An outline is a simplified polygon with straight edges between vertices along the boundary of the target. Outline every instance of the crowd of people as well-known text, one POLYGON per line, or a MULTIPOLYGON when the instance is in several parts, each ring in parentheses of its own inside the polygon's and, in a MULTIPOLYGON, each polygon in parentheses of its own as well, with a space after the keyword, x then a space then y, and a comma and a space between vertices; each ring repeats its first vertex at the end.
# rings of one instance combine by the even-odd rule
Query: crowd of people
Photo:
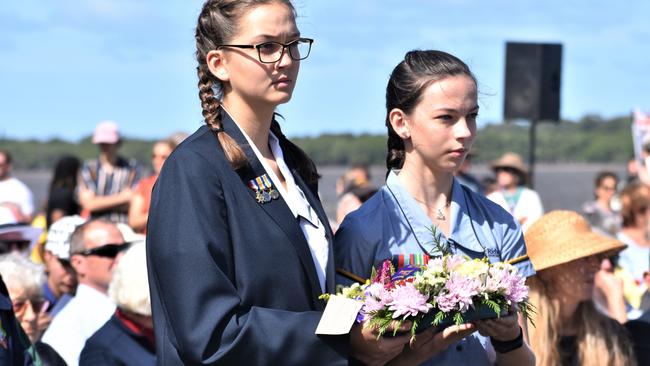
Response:
POLYGON ((207 0, 201 9, 195 34, 199 96, 206 124, 182 142, 172 137, 153 144, 150 177, 144 177, 141 165, 118 154, 122 139, 115 122, 99 122, 91 139, 100 151, 96 159, 83 162, 73 156, 62 156, 56 164, 44 209, 38 212, 29 188, 12 175, 12 152, 0 151, 0 365, 308 365, 649 365, 650 292, 650 179, 643 164, 632 164, 637 174, 623 185, 615 173, 603 172, 595 176, 594 199, 580 211, 544 211, 539 195, 527 185, 529 173, 520 156, 509 151, 491 163, 493 177, 478 179, 471 174, 470 161, 479 112, 477 80, 465 63, 449 53, 433 50, 410 50, 391 72, 386 91, 387 152, 385 185, 374 188, 367 166, 353 166, 337 183, 338 204, 336 217, 327 218, 318 195, 318 172, 312 160, 282 133, 275 108, 291 99, 301 62, 310 55, 313 39, 302 37, 296 25, 296 10, 289 0, 207 0), (454 253, 495 262, 511 261, 530 287, 530 300, 537 311, 527 319, 514 307, 507 315, 439 329, 432 327, 412 339, 401 322, 387 326, 394 337, 378 336, 378 330, 366 322, 355 322, 346 335, 314 334, 326 304, 319 296, 354 278, 368 278, 375 267, 386 259, 435 255, 438 251, 431 241, 431 227, 454 253))

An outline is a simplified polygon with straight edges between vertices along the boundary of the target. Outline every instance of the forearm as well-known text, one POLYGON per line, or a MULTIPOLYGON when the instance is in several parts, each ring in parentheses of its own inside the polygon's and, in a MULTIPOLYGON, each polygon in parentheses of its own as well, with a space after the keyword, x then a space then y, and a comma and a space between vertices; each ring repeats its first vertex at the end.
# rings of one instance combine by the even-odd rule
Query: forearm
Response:
POLYGON ((143 231, 146 227, 147 223, 148 215, 147 213, 143 213, 135 212, 131 209, 129 211, 129 217, 128 221, 131 228, 137 231, 143 231))
POLYGON ((121 206, 125 206, 123 211, 126 211, 127 207, 130 197, 121 194, 117 194, 108 196, 98 196, 88 197, 81 200, 82 207, 87 210, 91 212, 106 210, 116 208, 121 206))

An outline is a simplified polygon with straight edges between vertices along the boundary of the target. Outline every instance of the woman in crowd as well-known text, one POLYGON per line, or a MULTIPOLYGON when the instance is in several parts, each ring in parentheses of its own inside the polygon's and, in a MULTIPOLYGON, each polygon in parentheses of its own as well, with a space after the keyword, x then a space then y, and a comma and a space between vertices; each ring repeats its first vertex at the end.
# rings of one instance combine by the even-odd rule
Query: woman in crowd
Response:
POLYGON ((145 243, 138 243, 127 250, 120 258, 119 262, 115 268, 109 289, 109 297, 115 302, 117 309, 115 313, 92 337, 87 340, 80 356, 80 365, 99 366, 152 366, 156 365, 155 346, 151 313, 151 305, 148 288, 145 243))
POLYGON ((639 310, 642 298, 648 290, 644 278, 646 273, 650 271, 650 187, 642 183, 638 182, 627 185, 620 193, 621 204, 622 228, 615 237, 627 245, 626 249, 619 254, 618 265, 621 270, 620 276, 624 279, 626 299, 633 309, 627 314, 632 318, 640 315, 639 310))
POLYGON ((47 228, 63 216, 79 215, 81 208, 75 196, 77 187, 77 179, 81 163, 79 159, 73 156, 63 156, 57 163, 54 170, 54 174, 49 189, 46 216, 47 228))
POLYGON ((150 176, 141 180, 138 184, 130 203, 128 223, 137 232, 146 232, 146 226, 147 222, 152 190, 164 163, 175 147, 175 144, 170 140, 163 140, 155 143, 152 150, 152 162, 153 174, 150 176))
POLYGON ((321 336, 314 334, 325 304, 317 298, 322 292, 334 292, 334 270, 330 228, 317 194, 317 173, 313 162, 282 134, 275 112, 277 106, 290 100, 297 80, 300 61, 308 57, 313 40, 301 36, 295 21, 295 10, 289 0, 209 0, 203 5, 196 30, 199 94, 206 124, 176 148, 165 163, 153 192, 148 225, 148 263, 157 354, 160 364, 346 365, 350 356, 371 364, 384 362, 401 351, 409 336, 378 340, 371 330, 355 326, 351 336, 321 336))
POLYGON ((501 158, 492 163, 491 167, 495 174, 498 189, 487 196, 490 200, 495 202, 505 209, 518 220, 524 233, 529 226, 543 214, 543 207, 539 195, 533 190, 526 187, 528 171, 521 157, 517 154, 509 152, 504 154, 501 158))
POLYGON ((582 210, 583 214, 589 222, 592 227, 608 235, 615 236, 621 227, 621 217, 619 213, 612 208, 612 201, 617 192, 618 178, 615 173, 604 171, 597 174, 595 178, 594 192, 595 200, 584 204, 582 210))
POLYGON ((31 342, 43 365, 65 365, 65 362, 51 346, 39 341, 49 322, 49 317, 45 311, 48 304, 44 299, 42 291, 42 285, 44 281, 43 268, 33 263, 23 256, 15 253, 0 256, 0 275, 6 284, 16 319, 31 342))
POLYGON ((569 211, 554 211, 545 215, 530 227, 525 236, 529 256, 538 274, 528 280, 530 288, 530 300, 536 309, 535 326, 529 328, 530 342, 537 359, 537 365, 608 365, 612 366, 635 365, 635 360, 629 340, 622 325, 597 310, 592 299, 595 277, 602 259, 624 249, 625 245, 617 240, 591 231, 588 222, 577 213, 569 211))
MULTIPOLYGON (((487 257, 491 262, 517 259, 520 273, 527 277, 535 273, 525 256, 526 252, 520 227, 508 213, 499 206, 458 183, 453 174, 460 166, 471 148, 476 135, 476 119, 478 114, 477 83, 467 65, 452 55, 439 51, 410 51, 391 73, 386 92, 388 143, 387 167, 389 171, 386 184, 358 210, 348 215, 337 232, 335 242, 337 266, 362 278, 368 278, 373 268, 386 259, 414 255, 440 255, 429 230, 434 227, 450 250, 476 258, 487 257)), ((495 362, 500 365, 534 365, 534 356, 522 340, 523 332, 514 313, 496 320, 486 320, 450 327, 441 332, 425 331, 392 362, 396 364, 457 365, 488 365, 495 362)))

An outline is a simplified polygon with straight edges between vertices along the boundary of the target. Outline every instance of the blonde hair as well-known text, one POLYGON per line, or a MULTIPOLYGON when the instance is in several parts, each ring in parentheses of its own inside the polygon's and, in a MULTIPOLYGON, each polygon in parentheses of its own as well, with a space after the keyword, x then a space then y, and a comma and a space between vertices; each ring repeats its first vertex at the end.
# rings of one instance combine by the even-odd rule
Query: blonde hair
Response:
MULTIPOLYGON (((635 366, 636 362, 630 340, 624 328, 615 320, 601 313, 596 309, 592 300, 588 300, 579 304, 575 313, 578 328, 577 339, 577 360, 580 365, 635 366)), ((537 275, 528 279, 528 284, 530 288, 529 297, 532 304, 536 307, 535 326, 528 326, 531 347, 536 357, 536 366, 554 366, 560 364, 559 341, 560 315, 560 302, 553 297, 545 284, 537 275)))
POLYGON ((108 290, 109 297, 115 302, 118 307, 124 310, 141 315, 147 316, 151 316, 151 305, 148 282, 145 243, 137 243, 127 250, 120 259, 113 273, 113 277, 108 290))

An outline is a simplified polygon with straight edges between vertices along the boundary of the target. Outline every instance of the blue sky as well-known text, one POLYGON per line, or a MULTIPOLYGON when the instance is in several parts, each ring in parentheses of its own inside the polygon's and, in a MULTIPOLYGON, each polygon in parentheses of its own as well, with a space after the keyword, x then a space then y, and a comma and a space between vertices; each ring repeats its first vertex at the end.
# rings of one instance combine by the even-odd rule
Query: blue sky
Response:
MULTIPOLYGON (((564 46, 561 117, 577 120, 588 113, 610 117, 628 114, 635 106, 650 110, 650 1, 491 0, 404 0, 295 0, 301 33, 316 39, 311 57, 301 65, 301 74, 292 101, 278 109, 286 118, 282 127, 288 136, 313 136, 322 133, 383 133, 385 86, 390 72, 408 50, 416 48, 445 50, 465 60, 477 76, 481 93, 480 123, 500 122, 502 118, 503 90, 506 41, 539 42, 561 42, 564 46)), ((125 135, 146 138, 161 138, 175 131, 193 132, 202 122, 196 87, 195 62, 193 58, 193 30, 202 0, 23 0, 3 2, 0 13, 0 137, 45 139, 55 137, 74 140, 90 134, 97 122, 108 119, 116 120, 125 135)))

